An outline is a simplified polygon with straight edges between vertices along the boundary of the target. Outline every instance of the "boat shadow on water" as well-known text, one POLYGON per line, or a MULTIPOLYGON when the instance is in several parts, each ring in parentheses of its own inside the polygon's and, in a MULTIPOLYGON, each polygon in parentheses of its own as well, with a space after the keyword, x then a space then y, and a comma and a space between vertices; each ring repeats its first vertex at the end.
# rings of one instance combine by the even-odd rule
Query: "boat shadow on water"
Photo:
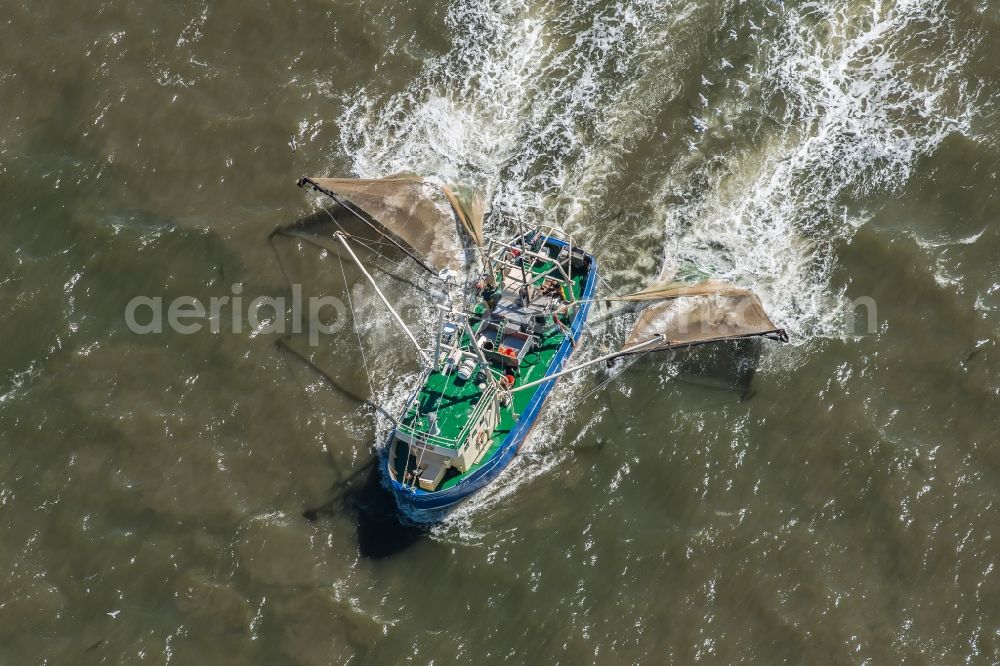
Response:
MULTIPOLYGON (((677 400, 683 400, 684 411, 688 413, 716 411, 747 402, 755 396, 754 379, 762 353, 762 341, 754 339, 724 342, 716 345, 677 350, 661 362, 639 359, 628 367, 630 389, 624 393, 609 391, 606 398, 614 424, 620 430, 624 430, 637 414, 651 413, 677 400)), ((621 371, 611 381, 620 381, 621 371)))
POLYGON ((753 380, 759 366, 763 345, 761 339, 744 339, 717 344, 713 347, 693 348, 678 358, 678 380, 684 383, 736 394, 739 402, 744 402, 754 397, 753 380))
POLYGON ((402 552, 419 543, 430 532, 427 528, 404 520, 389 490, 383 486, 378 464, 379 458, 373 455, 372 459, 346 479, 337 483, 331 490, 334 496, 322 506, 305 509, 302 516, 311 522, 339 515, 350 514, 356 524, 359 551, 362 556, 371 559, 384 559, 402 552))
MULTIPOLYGON (((428 527, 406 520, 400 512, 390 491, 385 487, 379 467, 380 458, 374 452, 368 461, 348 476, 334 484, 330 489, 331 499, 322 505, 304 509, 302 516, 313 524, 327 518, 350 515, 356 525, 359 553, 370 559, 385 559, 406 551, 428 537, 428 527)), ((703 350, 682 355, 677 361, 679 365, 679 380, 731 394, 723 403, 731 403, 733 399, 742 402, 753 397, 752 382, 761 353, 760 341, 750 340, 722 345, 717 350, 703 350)), ((548 447, 529 455, 529 459, 561 452, 588 455, 600 454, 609 440, 599 435, 596 439, 548 447)), ((329 379, 325 372, 314 368, 329 379)))

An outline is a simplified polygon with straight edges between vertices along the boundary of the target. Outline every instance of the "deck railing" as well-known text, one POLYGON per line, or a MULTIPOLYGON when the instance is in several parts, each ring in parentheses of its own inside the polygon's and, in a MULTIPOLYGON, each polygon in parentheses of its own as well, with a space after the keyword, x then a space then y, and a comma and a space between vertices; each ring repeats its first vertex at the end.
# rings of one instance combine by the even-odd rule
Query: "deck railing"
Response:
POLYGON ((466 422, 459 434, 454 438, 441 437, 416 428, 403 422, 397 427, 398 431, 413 438, 415 443, 419 442, 444 448, 453 449, 468 436, 470 430, 477 423, 487 407, 492 403, 497 388, 491 382, 481 395, 475 409, 466 422))

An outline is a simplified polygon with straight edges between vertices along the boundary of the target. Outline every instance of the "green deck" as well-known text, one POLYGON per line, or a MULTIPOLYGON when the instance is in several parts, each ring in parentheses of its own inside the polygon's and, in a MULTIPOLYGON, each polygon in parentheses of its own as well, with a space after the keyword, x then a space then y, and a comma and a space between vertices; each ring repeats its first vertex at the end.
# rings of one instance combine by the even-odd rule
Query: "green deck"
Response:
MULTIPOLYGON (((446 446, 442 440, 454 440, 446 447, 458 449, 465 437, 463 431, 479 401, 480 392, 474 380, 461 381, 455 373, 445 375, 435 370, 429 373, 417 396, 416 409, 411 406, 400 423, 423 432, 428 429, 427 414, 436 411, 440 432, 434 444, 446 446)), ((515 426, 517 415, 524 411, 533 395, 531 390, 513 393, 511 405, 500 410, 500 421, 493 434, 490 446, 479 462, 463 474, 452 468, 447 473, 437 490, 445 489, 456 485, 466 476, 474 472, 496 454, 505 438, 515 426)), ((557 329, 546 336, 537 335, 537 343, 521 361, 519 374, 515 379, 514 387, 542 379, 566 336, 561 330, 557 329)), ((401 477, 408 461, 406 447, 399 446, 394 462, 397 473, 401 477)), ((543 280, 542 275, 554 266, 553 262, 543 262, 532 268, 539 285, 543 280)), ((573 275, 574 295, 579 300, 583 291, 586 274, 573 275)), ((468 335, 462 335, 459 347, 467 350, 471 349, 471 341, 468 335)), ((472 312, 481 316, 484 308, 480 304, 472 312)), ((500 366, 491 364, 492 369, 499 373, 500 366)))
MULTIPOLYGON (((459 379, 457 373, 446 375, 436 370, 428 375, 417 396, 417 409, 410 408, 403 420, 404 424, 421 432, 427 432, 430 426, 427 415, 433 412, 437 413, 441 441, 434 442, 446 448, 458 449, 465 437, 459 438, 478 404, 481 393, 474 380, 463 381, 459 379)), ((467 340, 466 335, 462 342, 467 340)))

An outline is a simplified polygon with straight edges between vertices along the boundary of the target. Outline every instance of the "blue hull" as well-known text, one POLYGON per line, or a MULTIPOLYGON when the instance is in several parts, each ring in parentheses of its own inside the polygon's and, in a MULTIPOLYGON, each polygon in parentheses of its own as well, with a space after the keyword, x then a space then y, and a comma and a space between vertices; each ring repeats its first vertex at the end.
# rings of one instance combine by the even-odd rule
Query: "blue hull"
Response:
MULTIPOLYGON (((403 485, 389 475, 389 445, 382 447, 381 465, 385 480, 389 486, 401 511, 409 518, 418 522, 435 522, 444 518, 455 506, 497 478, 509 465, 517 454, 522 443, 530 431, 558 378, 539 385, 514 428, 503 441, 498 451, 489 461, 460 483, 448 489, 439 491, 428 491, 403 485)), ((588 317, 594 290, 596 286, 597 267, 596 260, 590 255, 590 268, 585 287, 580 300, 583 301, 570 329, 572 338, 565 339, 547 369, 546 376, 554 374, 565 368, 581 336, 583 327, 588 317)))

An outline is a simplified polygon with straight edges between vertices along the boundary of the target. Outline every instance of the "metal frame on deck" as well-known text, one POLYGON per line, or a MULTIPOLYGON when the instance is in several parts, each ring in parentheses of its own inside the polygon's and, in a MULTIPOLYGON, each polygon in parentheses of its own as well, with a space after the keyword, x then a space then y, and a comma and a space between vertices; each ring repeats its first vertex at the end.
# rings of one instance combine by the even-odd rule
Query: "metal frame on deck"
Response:
MULTIPOLYGON (((561 274, 565 284, 572 286, 572 247, 571 240, 566 240, 569 251, 569 274, 563 268, 558 259, 543 255, 528 249, 523 246, 519 247, 515 245, 494 239, 488 239, 488 247, 491 253, 494 245, 500 250, 490 256, 490 261, 504 267, 526 271, 525 267, 506 260, 502 258, 503 250, 516 250, 536 260, 553 261, 554 269, 558 269, 561 274)), ((548 277, 553 269, 540 276, 533 277, 532 282, 541 277, 548 277)), ((573 304, 577 299, 571 288, 569 292, 573 304)), ((552 238, 547 236, 543 244, 552 238)), ((520 241, 524 242, 523 236, 520 241)))

